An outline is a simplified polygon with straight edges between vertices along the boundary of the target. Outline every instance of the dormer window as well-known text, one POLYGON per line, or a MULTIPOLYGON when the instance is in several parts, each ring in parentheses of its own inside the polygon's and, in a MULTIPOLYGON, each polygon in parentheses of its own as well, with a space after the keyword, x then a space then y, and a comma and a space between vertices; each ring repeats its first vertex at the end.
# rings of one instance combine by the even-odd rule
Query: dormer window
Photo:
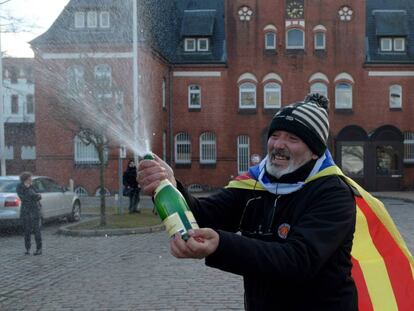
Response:
POLYGON ((184 42, 184 48, 185 52, 197 52, 195 51, 202 52, 208 52, 210 47, 209 46, 209 39, 207 38, 186 38, 184 42))
POLYGON ((103 28, 109 28, 110 26, 110 16, 108 11, 104 11, 100 12, 100 27, 103 28))
POLYGON ((91 10, 89 11, 78 11, 74 13, 74 24, 75 28, 80 29, 82 29, 86 27, 89 28, 110 28, 110 13, 107 11, 103 11, 91 10))
POLYGON ((380 48, 381 52, 405 52, 405 38, 384 38, 384 37, 380 39, 380 48))
POLYGON ((190 38, 186 38, 185 41, 185 51, 190 52, 192 52, 196 51, 196 39, 190 38))
POLYGON ((84 28, 85 26, 85 12, 75 12, 75 28, 84 28))
POLYGON ((87 14, 87 27, 90 28, 96 28, 98 23, 97 22, 98 16, 96 11, 89 11, 87 14))
POLYGON ((197 40, 197 50, 200 51, 208 51, 209 49, 209 40, 206 38, 201 38, 197 40))

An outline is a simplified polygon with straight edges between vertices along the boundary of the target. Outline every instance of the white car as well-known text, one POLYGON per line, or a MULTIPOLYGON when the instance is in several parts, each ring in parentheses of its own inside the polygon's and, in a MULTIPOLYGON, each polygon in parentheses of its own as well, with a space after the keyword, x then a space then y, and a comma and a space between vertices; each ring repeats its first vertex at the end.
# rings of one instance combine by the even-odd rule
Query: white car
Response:
MULTIPOLYGON (((40 203, 41 203, 41 219, 43 223, 46 220, 58 218, 67 217, 69 221, 79 221, 81 217, 81 206, 79 198, 75 193, 60 185, 51 178, 43 176, 34 176, 32 177, 34 189, 42 196, 40 203)), ((16 186, 20 183, 19 176, 2 176, 0 179, 0 226, 17 226, 21 225, 20 215, 21 205, 21 201, 16 192, 16 186)))

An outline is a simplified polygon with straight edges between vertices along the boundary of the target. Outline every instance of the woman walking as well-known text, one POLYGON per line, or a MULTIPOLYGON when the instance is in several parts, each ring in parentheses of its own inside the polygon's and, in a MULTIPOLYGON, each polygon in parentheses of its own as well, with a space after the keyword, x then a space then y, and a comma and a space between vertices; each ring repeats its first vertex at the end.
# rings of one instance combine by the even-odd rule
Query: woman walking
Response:
POLYGON ((32 174, 29 172, 23 172, 20 176, 20 182, 16 189, 18 195, 21 201, 21 217, 23 225, 24 231, 24 238, 26 251, 25 254, 28 255, 30 254, 31 242, 31 236, 32 232, 34 233, 36 245, 36 250, 33 255, 42 255, 42 241, 40 229, 40 206, 41 195, 36 192, 32 184, 32 174))

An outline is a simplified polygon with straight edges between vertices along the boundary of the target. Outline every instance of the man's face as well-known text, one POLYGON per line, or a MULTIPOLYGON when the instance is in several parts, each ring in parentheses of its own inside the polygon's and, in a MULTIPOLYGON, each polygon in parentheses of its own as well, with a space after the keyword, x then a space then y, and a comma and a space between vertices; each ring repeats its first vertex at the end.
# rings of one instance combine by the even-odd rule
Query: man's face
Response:
POLYGON ((131 168, 135 167, 135 163, 131 161, 129 164, 129 167, 133 167, 131 168))
POLYGON ((278 178, 286 174, 293 172, 312 159, 318 159, 317 155, 313 154, 309 147, 297 136, 288 132, 280 130, 277 130, 269 137, 267 146, 268 148, 268 158, 266 164, 266 168, 268 173, 278 178))

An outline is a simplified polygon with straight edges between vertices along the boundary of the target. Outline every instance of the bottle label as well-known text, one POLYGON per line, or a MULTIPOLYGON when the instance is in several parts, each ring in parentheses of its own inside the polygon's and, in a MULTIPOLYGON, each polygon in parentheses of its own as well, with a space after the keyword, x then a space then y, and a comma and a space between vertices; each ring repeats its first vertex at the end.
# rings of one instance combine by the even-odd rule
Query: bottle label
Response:
POLYGON ((188 210, 184 212, 186 213, 185 214, 190 224, 192 229, 199 229, 199 227, 192 212, 188 210))
POLYGON ((187 232, 183 223, 178 213, 173 213, 173 214, 164 219, 163 224, 165 225, 167 233, 168 233, 169 237, 171 237, 175 234, 179 232, 182 235, 187 232))

